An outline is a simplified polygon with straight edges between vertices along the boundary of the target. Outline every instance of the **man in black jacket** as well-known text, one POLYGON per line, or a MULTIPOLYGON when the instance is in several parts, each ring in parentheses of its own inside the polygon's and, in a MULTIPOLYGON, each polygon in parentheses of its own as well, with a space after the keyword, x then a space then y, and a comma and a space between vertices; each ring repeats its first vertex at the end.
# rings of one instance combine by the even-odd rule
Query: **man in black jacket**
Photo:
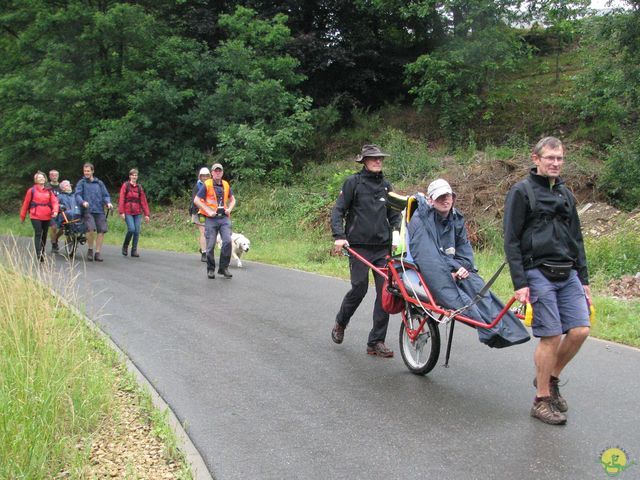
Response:
MULTIPOLYGON (((391 247, 392 231, 400 227, 401 213, 388 207, 387 196, 392 189, 391 184, 385 180, 382 171, 383 159, 389 155, 382 152, 377 145, 364 145, 356 161, 363 164, 362 170, 346 179, 332 213, 331 220, 335 251, 339 253, 345 246, 349 246, 375 266, 384 266, 391 247)), ((344 297, 332 331, 332 338, 335 343, 342 344, 345 328, 368 291, 369 267, 357 259, 350 256, 350 265, 351 289, 344 297)), ((381 295, 384 278, 374 273, 376 297, 373 313, 373 325, 368 338, 367 353, 385 358, 393 357, 393 352, 384 345, 390 315, 381 308, 381 295)))
POLYGON ((579 350, 590 332, 589 307, 591 299, 584 245, 574 197, 559 176, 565 157, 564 147, 558 138, 545 137, 533 148, 532 159, 536 166, 531 169, 529 177, 513 186, 506 198, 504 218, 504 246, 517 300, 523 303, 531 303, 533 310, 532 334, 541 339, 535 352, 536 377, 534 381, 537 391, 530 415, 550 424, 566 424, 567 403, 560 393, 558 385, 561 372, 579 350))

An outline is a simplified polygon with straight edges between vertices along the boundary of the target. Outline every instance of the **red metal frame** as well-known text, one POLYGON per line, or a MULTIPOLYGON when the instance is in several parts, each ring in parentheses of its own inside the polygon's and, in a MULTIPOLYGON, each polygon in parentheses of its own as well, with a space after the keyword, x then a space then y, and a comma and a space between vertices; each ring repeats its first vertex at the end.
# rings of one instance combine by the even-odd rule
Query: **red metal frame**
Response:
MULTIPOLYGON (((364 263, 376 273, 390 280, 390 285, 398 289, 402 295, 405 302, 415 305, 442 317, 451 317, 455 310, 448 310, 438 306, 421 274, 413 264, 389 257, 387 257, 387 267, 377 267, 350 247, 345 247, 348 252, 360 261, 364 263), (428 300, 428 304, 412 296, 407 290, 401 278, 400 274, 402 268, 414 270, 418 276, 421 284, 427 294, 428 300)), ((513 295, 496 318, 489 324, 467 317, 461 314, 453 315, 453 319, 467 324, 477 328, 489 329, 495 327, 510 308, 516 299, 513 295)), ((418 329, 414 330, 408 328, 404 310, 402 313, 403 322, 407 328, 407 332, 412 341, 423 331, 424 325, 427 319, 423 319, 418 329)), ((518 318, 522 319, 523 315, 515 314, 518 318)))

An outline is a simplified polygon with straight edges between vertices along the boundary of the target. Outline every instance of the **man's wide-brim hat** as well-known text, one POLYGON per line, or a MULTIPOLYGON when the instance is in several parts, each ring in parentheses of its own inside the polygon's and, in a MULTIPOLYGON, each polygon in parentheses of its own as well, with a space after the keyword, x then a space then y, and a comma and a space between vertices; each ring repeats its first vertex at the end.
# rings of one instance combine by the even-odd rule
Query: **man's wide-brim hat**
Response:
POLYGON ((380 149, 378 145, 373 144, 369 144, 363 146, 360 154, 356 157, 355 162, 362 163, 365 158, 370 157, 387 157, 391 155, 385 153, 380 149))

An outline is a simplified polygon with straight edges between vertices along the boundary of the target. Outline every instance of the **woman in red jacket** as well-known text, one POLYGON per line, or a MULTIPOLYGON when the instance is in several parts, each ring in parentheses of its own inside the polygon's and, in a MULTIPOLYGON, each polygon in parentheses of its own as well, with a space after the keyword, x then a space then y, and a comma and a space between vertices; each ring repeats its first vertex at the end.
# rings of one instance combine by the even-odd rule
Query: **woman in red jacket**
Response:
POLYGON ((149 209, 145 193, 141 185, 138 184, 138 170, 134 168, 129 171, 129 181, 124 182, 120 190, 119 201, 119 215, 125 220, 127 227, 127 231, 122 248, 122 254, 127 257, 129 244, 132 240, 131 257, 139 257, 137 248, 141 225, 142 216, 144 215, 145 222, 149 223, 149 209))
POLYGON ((34 231, 34 241, 37 258, 42 262, 44 258, 48 230, 51 219, 58 215, 59 207, 59 203, 57 198, 53 191, 45 187, 47 179, 43 172, 39 171, 34 175, 34 185, 27 190, 20 213, 21 222, 24 222, 28 211, 34 231))

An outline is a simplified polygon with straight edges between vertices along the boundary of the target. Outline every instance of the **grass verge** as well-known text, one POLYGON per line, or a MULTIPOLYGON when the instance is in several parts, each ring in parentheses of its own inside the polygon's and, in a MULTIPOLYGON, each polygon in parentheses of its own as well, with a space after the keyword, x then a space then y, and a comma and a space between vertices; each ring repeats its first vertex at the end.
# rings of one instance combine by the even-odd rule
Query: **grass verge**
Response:
MULTIPOLYGON (((3 244, 0 265, 0 357, 0 472, 0 478, 85 478, 90 469, 91 446, 95 433, 114 416, 114 399, 119 389, 132 382, 117 356, 86 323, 71 312, 46 286, 54 280, 55 272, 46 265, 38 265, 31 259, 18 255, 16 246, 3 244)), ((149 407, 143 407, 158 431, 167 431, 159 416, 149 407)), ((168 457, 181 461, 173 440, 168 442, 170 449, 168 457)), ((191 478, 187 468, 176 478, 191 478)), ((140 389, 135 389, 136 397, 145 398, 140 389)), ((71 285, 65 285, 66 291, 72 291, 71 285)))

